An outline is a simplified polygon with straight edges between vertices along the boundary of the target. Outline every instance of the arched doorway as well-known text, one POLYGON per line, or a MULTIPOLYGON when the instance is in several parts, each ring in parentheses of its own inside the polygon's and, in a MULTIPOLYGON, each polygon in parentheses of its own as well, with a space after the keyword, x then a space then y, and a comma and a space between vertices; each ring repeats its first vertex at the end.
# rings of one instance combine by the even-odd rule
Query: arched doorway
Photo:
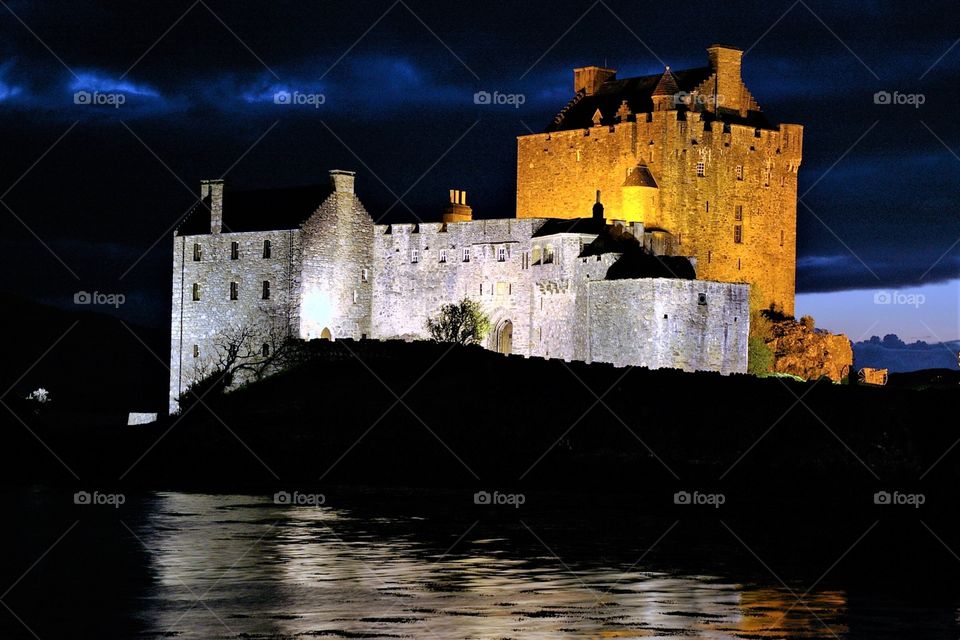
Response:
POLYGON ((320 339, 323 340, 331 341, 332 339, 332 335, 329 329, 325 327, 322 331, 320 335, 320 339))
POLYGON ((513 325, 511 320, 504 320, 498 327, 496 334, 496 350, 500 353, 508 355, 512 353, 512 337, 513 325))

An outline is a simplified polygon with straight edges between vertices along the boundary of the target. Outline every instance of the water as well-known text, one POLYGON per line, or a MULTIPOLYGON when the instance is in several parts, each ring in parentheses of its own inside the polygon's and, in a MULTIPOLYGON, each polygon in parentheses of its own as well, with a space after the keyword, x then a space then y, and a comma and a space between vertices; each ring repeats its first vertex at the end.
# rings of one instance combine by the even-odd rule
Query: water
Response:
POLYGON ((344 501, 359 506, 279 507, 270 496, 161 493, 128 497, 123 507, 74 507, 64 493, 22 490, 5 494, 18 513, 8 524, 2 576, 6 611, 0 608, 0 638, 116 637, 157 638, 532 638, 957 638, 957 605, 952 599, 932 604, 852 591, 825 579, 797 601, 831 562, 826 560, 811 573, 793 570, 778 558, 776 570, 753 557, 731 533, 704 535, 699 526, 664 518, 626 520, 605 509, 561 519, 525 509, 454 507, 460 498, 432 494, 344 501))

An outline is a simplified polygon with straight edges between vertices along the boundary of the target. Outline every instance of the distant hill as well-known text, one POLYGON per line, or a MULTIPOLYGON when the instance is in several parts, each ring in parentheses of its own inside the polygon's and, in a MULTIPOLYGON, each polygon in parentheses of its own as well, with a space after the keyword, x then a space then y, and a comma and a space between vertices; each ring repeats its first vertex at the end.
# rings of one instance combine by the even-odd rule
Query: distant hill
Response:
POLYGON ((22 397, 41 386, 49 391, 54 407, 61 409, 95 411, 162 411, 166 406, 166 391, 169 373, 164 364, 168 358, 169 343, 166 331, 128 324, 129 330, 116 317, 85 311, 65 311, 5 293, 8 335, 16 337, 9 340, 4 351, 3 366, 0 370, 0 394, 10 389, 9 396, 22 397))
POLYGON ((937 369, 960 370, 958 366, 958 351, 960 351, 960 341, 936 343, 928 343, 920 341, 907 345, 896 335, 890 334, 881 339, 875 336, 866 341, 854 343, 854 361, 857 368, 867 367, 886 368, 893 372, 907 372, 928 369, 937 369))

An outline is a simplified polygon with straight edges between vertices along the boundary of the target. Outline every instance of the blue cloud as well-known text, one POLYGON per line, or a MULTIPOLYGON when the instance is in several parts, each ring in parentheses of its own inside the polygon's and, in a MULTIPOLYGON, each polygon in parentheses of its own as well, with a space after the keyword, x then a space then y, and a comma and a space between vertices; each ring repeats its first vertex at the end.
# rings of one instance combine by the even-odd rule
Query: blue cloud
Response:
POLYGON ((95 71, 79 71, 69 86, 72 92, 83 91, 107 93, 121 93, 126 95, 150 98, 160 98, 161 94, 155 89, 149 86, 135 83, 129 80, 117 78, 95 71))
POLYGON ((11 83, 10 81, 6 80, 6 77, 13 64, 11 61, 0 66, 0 102, 5 102, 21 94, 23 91, 22 87, 11 83))

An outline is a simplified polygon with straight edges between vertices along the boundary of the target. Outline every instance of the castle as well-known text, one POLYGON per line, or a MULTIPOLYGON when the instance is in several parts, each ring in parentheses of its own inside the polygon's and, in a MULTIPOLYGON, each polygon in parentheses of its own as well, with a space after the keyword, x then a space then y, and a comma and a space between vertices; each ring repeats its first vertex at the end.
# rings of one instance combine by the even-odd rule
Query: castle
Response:
POLYGON ((440 222, 376 225, 356 195, 353 172, 331 170, 329 186, 233 192, 216 180, 201 182, 201 201, 176 229, 174 239, 170 406, 221 357, 223 332, 239 330, 245 351, 268 358, 276 335, 310 339, 425 339, 427 322, 444 304, 468 297, 480 303, 492 322, 485 346, 506 354, 725 373, 746 372, 751 284, 763 303, 793 313, 797 176, 802 146, 802 126, 769 124, 740 78, 741 51, 717 45, 709 48, 709 67, 617 80, 615 70, 591 66, 574 70, 574 96, 544 133, 518 137, 516 217, 475 220, 465 192, 453 189, 440 222))

